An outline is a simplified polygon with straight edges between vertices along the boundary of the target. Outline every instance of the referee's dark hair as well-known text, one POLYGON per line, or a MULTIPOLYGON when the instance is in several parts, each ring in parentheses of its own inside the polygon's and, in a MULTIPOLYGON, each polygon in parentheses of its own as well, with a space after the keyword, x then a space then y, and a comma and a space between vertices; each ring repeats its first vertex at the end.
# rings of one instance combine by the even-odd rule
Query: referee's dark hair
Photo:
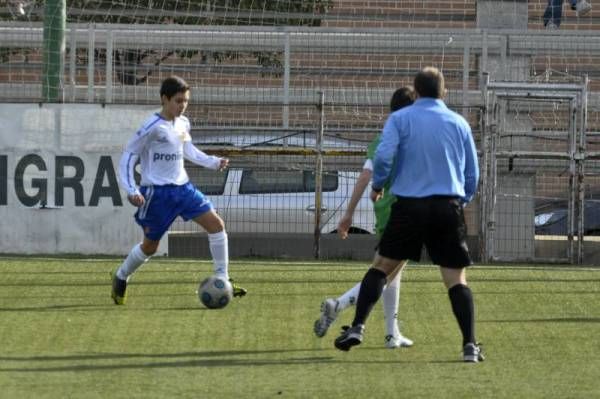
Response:
POLYGON ((419 97, 426 97, 440 99, 445 95, 445 86, 443 74, 436 67, 426 67, 419 72, 415 77, 414 84, 415 89, 419 97))
POLYGON ((393 112, 412 104, 416 97, 414 89, 410 86, 406 86, 398 89, 394 92, 390 101, 390 111, 393 112))
POLYGON ((189 86, 185 80, 177 76, 174 75, 167 78, 162 82, 160 90, 160 96, 166 96, 168 100, 178 93, 184 93, 190 90, 189 86))

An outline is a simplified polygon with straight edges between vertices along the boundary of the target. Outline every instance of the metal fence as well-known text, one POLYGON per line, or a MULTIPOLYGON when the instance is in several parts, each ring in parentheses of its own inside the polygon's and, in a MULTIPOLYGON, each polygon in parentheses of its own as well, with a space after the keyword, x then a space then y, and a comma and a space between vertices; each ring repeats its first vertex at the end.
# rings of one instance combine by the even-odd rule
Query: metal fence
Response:
MULTIPOLYGON (((482 158, 481 217, 482 257, 486 260, 506 260, 567 261, 571 263, 583 263, 583 238, 588 234, 597 234, 592 220, 586 225, 585 210, 585 161, 592 155, 586 152, 587 95, 588 81, 585 77, 581 84, 547 84, 516 82, 486 82, 483 89, 486 113, 483 133, 482 158), (562 252, 552 256, 542 253, 537 242, 545 239, 549 238, 556 248, 562 248, 562 252), (566 241, 557 243, 563 236, 566 241)), ((590 206, 597 206, 590 201, 590 206)))
MULTIPOLYGON (((281 27, 195 27, 152 25, 72 25, 67 32, 62 92, 63 102, 124 103, 158 104, 158 84, 165 77, 176 72, 192 84, 192 99, 188 114, 192 122, 194 142, 204 150, 229 156, 233 165, 227 175, 215 175, 192 168, 191 175, 221 208, 231 232, 248 233, 313 235, 318 214, 318 230, 325 235, 333 231, 361 168, 367 143, 379 132, 388 112, 388 99, 396 87, 411 83, 415 70, 431 64, 443 69, 449 90, 447 101, 451 108, 464 115, 472 125, 485 173, 478 202, 467 209, 468 224, 483 260, 546 260, 586 262, 584 240, 594 242, 593 209, 600 193, 597 177, 597 140, 600 123, 600 33, 592 31, 554 32, 472 29, 361 29, 281 27), (535 225, 551 213, 563 212, 559 205, 566 204, 567 230, 556 235, 535 225), (256 54, 272 54, 277 61, 266 66, 256 64, 256 54), (580 94, 566 98, 554 95, 563 83, 580 94), (315 204, 315 187, 322 178, 322 204, 315 204), (217 62, 207 56, 214 53, 230 55, 217 62), (132 51, 145 56, 124 61, 132 51), (315 173, 320 156, 324 173, 315 173), (485 85, 484 73, 488 72, 492 83, 485 85), (537 95, 523 95, 523 86, 537 95), (321 131, 323 147, 315 146, 321 131), (557 254, 555 241, 565 243, 557 254)), ((41 59, 42 27, 32 24, 0 23, 0 44, 11 53, 0 65, 0 102, 38 102, 41 97, 41 59)), ((356 218, 356 232, 373 232, 370 205, 366 200, 356 218)), ((172 235, 197 233, 195 228, 176 222, 172 235)))

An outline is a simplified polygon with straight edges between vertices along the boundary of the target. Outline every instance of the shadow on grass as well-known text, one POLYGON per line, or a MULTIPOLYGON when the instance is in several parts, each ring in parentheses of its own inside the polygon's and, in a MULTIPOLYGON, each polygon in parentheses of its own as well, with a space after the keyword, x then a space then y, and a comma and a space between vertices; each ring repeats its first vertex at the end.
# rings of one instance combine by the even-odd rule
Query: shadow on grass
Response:
POLYGON ((0 313, 3 312, 43 312, 60 310, 87 310, 94 309, 101 310, 105 309, 110 306, 96 305, 90 305, 75 304, 71 305, 53 305, 30 307, 10 307, 0 308, 0 313))
MULTIPOLYGON (((107 278, 106 282, 88 281, 77 281, 49 283, 50 282, 37 283, 29 281, 15 282, 4 282, 0 283, 0 287, 27 287, 29 288, 36 287, 101 287, 110 286, 110 282, 107 278)), ((300 279, 296 280, 276 279, 245 279, 239 283, 248 284, 274 284, 285 285, 289 284, 293 285, 304 284, 323 284, 342 283, 355 284, 360 281, 356 278, 352 279, 335 279, 300 279)), ((152 281, 136 280, 133 284, 140 286, 180 285, 198 284, 201 280, 198 277, 198 281, 192 280, 172 280, 152 281)), ((442 283, 438 280, 436 281, 442 283)))
MULTIPOLYGON (((19 299, 23 301, 24 300, 41 299, 49 299, 53 300, 62 299, 67 299, 67 298, 72 300, 81 299, 85 300, 85 302, 89 302, 90 298, 94 298, 98 299, 98 295, 92 295, 88 294, 82 295, 71 295, 71 293, 67 296, 47 295, 31 295, 27 292, 22 295, 19 299)), ((169 292, 168 297, 186 297, 190 296, 190 291, 194 296, 194 292, 188 290, 187 292, 169 292)), ((144 297, 159 297, 164 298, 166 294, 162 293, 151 294, 141 293, 135 293, 135 296, 144 297)), ((105 285, 109 287, 104 293, 101 297, 101 299, 109 298, 110 290, 110 285, 105 285)), ((0 295, 0 299, 15 299, 15 295, 0 295)), ((112 304, 112 300, 110 298, 106 303, 112 304)))
POLYGON ((33 367, 0 368, 0 373, 7 372, 61 372, 90 371, 159 368, 194 367, 217 367, 298 365, 324 363, 330 362, 333 358, 329 356, 312 356, 281 359, 254 359, 234 358, 238 356, 244 356, 278 354, 297 352, 322 351, 317 349, 276 350, 236 351, 189 352, 166 354, 120 353, 104 353, 85 355, 46 356, 0 356, 0 362, 65 362, 86 361, 91 362, 117 359, 118 363, 102 364, 76 364, 33 367), (134 359, 148 359, 148 362, 122 363, 134 359), (151 361, 151 359, 173 359, 170 361, 151 361), (184 360, 176 360, 182 358, 191 358, 184 360))
MULTIPOLYGON (((344 353, 336 352, 339 356, 310 356, 309 352, 317 352, 321 353, 325 350, 318 348, 309 349, 275 349, 253 350, 209 351, 170 353, 96 353, 75 355, 41 356, 0 356, 0 362, 12 362, 27 363, 31 362, 54 363, 50 365, 26 367, 0 367, 0 373, 17 372, 76 372, 135 369, 151 369, 189 367, 236 367, 259 366, 298 366, 320 364, 362 364, 366 365, 403 364, 463 364, 461 360, 448 359, 432 360, 413 360, 401 359, 387 360, 373 359, 365 360, 354 357, 345 357, 344 353), (261 356, 277 354, 283 354, 304 353, 309 356, 290 357, 282 359, 255 359, 243 358, 250 356, 261 356), (68 362, 68 365, 56 364, 55 362, 68 362), (87 362, 84 364, 72 364, 75 362, 87 362), (103 364, 88 364, 94 362, 103 364), (134 362, 141 359, 145 361, 134 362)), ((364 349, 382 349, 380 348, 369 348, 364 349)))
MULTIPOLYGON (((245 270, 247 267, 239 267, 233 266, 231 272, 234 274, 262 274, 307 272, 314 273, 321 272, 326 273, 344 271, 344 272, 355 271, 360 271, 365 272, 367 269, 366 264, 365 267, 352 269, 352 267, 332 268, 328 267, 315 270, 314 268, 304 269, 295 267, 291 268, 256 270, 257 269, 245 270)), ((26 270, 4 271, 2 273, 6 275, 17 275, 19 276, 38 275, 109 275, 113 269, 107 270, 92 269, 80 270, 70 270, 34 270, 36 271, 26 270)), ((150 270, 144 269, 143 274, 202 274, 211 273, 213 269, 209 269, 205 265, 201 265, 202 267, 190 269, 166 269, 166 268, 150 270)))
MULTIPOLYGON (((505 282, 510 283, 535 283, 539 282, 558 283, 584 283, 599 282, 600 278, 571 279, 559 278, 543 277, 545 278, 537 277, 513 278, 500 278, 496 277, 492 278, 478 277, 474 277, 468 276, 468 280, 471 284, 472 282, 485 283, 501 283, 505 282)), ((423 280, 414 280, 417 281, 425 281, 423 280)))
POLYGON ((561 318, 551 318, 529 319, 502 319, 478 320, 478 322, 487 323, 600 323, 600 317, 563 317, 561 318))
MULTIPOLYGON (((178 311, 215 311, 199 305, 165 307, 153 307, 116 306, 107 300, 106 303, 100 304, 77 304, 61 305, 59 304, 43 306, 6 307, 0 307, 0 313, 5 312, 17 312, 21 313, 26 312, 47 312, 78 311, 100 311, 104 312, 109 311, 137 312, 178 311)), ((190 296, 188 293, 184 296, 190 296)))
POLYGON ((169 353, 94 353, 75 355, 41 356, 37 355, 31 356, 0 356, 0 361, 64 361, 87 360, 126 359, 153 358, 171 358, 194 357, 222 357, 233 356, 256 355, 285 353, 300 352, 321 352, 323 349, 266 349, 264 350, 241 350, 219 351, 200 351, 169 353))

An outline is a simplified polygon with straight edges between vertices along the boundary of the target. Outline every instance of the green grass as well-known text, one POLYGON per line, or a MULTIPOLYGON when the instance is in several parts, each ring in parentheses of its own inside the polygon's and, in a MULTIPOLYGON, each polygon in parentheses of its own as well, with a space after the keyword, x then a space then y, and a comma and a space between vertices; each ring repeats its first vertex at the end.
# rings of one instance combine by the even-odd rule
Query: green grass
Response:
POLYGON ((411 265, 404 273, 401 300, 402 331, 416 342, 412 349, 385 350, 381 305, 377 305, 368 323, 364 344, 345 354, 334 349, 332 342, 342 324, 350 322, 354 310, 346 311, 323 340, 314 337, 311 329, 322 299, 342 292, 361 279, 367 266, 353 262, 233 261, 231 275, 250 292, 222 310, 206 310, 200 306, 195 293, 197 282, 211 272, 211 263, 155 259, 137 273, 129 289, 129 302, 124 308, 113 305, 109 297, 109 272, 120 260, 0 258, 2 289, 0 293, 0 397, 5 398, 337 398, 373 398, 394 397, 417 398, 572 398, 593 397, 600 392, 600 346, 598 342, 600 322, 600 270, 565 267, 474 267, 467 272, 476 302, 478 339, 484 343, 487 360, 479 365, 461 363, 460 335, 436 267, 411 265))

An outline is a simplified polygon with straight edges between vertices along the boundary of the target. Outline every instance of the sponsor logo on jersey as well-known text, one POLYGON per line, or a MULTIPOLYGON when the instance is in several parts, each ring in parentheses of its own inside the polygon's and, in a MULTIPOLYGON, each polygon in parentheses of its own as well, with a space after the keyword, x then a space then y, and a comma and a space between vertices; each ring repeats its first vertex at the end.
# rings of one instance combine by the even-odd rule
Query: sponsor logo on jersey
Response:
POLYGON ((154 153, 153 156, 153 160, 154 162, 159 161, 177 161, 182 159, 184 154, 180 153, 172 153, 168 154, 162 153, 154 153))

